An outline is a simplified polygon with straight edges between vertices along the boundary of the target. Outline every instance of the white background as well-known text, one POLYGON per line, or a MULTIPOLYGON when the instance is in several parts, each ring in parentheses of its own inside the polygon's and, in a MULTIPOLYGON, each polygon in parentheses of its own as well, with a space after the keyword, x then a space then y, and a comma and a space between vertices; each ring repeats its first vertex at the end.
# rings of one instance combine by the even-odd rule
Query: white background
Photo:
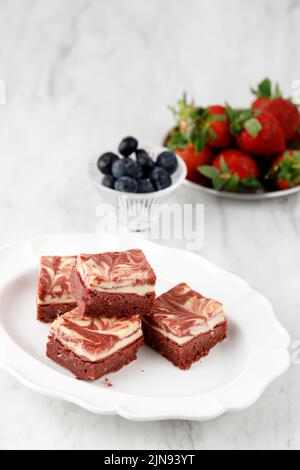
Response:
MULTIPOLYGON (((173 122, 166 105, 174 103, 184 90, 204 104, 228 101, 236 105, 246 105, 250 100, 249 87, 268 75, 279 81, 287 94, 291 95, 291 83, 299 78, 300 4, 299 0, 108 0, 0 0, 0 79, 6 82, 7 103, 0 106, 0 243, 6 243, 46 233, 75 233, 95 231, 97 224, 96 211, 98 196, 88 179, 86 169, 88 159, 112 147, 126 134, 134 134, 143 142, 156 145, 173 122)), ((294 365, 288 373, 271 386, 255 406, 247 411, 205 423, 172 422, 132 423, 119 418, 94 416, 72 405, 40 396, 27 390, 4 372, 0 371, 0 448, 93 449, 130 449, 300 448, 299 366, 294 365)), ((178 202, 205 202, 206 215, 204 257, 243 277, 272 301, 279 319, 297 341, 300 336, 299 266, 300 248, 299 198, 252 204, 219 201, 191 190, 181 189, 177 195, 178 202)), ((183 247, 180 242, 170 241, 170 245, 183 247)))

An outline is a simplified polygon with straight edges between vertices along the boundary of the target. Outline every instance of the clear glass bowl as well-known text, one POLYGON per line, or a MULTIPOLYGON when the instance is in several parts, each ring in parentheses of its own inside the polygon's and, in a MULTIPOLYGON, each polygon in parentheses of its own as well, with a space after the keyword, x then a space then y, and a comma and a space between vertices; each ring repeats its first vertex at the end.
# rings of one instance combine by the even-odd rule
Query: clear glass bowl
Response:
MULTIPOLYGON (((92 160, 89 165, 89 174, 92 181, 96 186, 102 198, 101 205, 104 213, 110 214, 116 217, 119 224, 126 230, 132 232, 140 232, 148 230, 153 222, 158 218, 162 204, 167 204, 170 197, 182 184, 185 180, 187 175, 187 170, 185 162, 177 155, 178 161, 178 168, 172 176, 172 186, 160 191, 144 194, 136 194, 119 192, 115 190, 106 187, 102 185, 103 176, 97 166, 98 157, 92 160)), ((152 149, 146 148, 146 149, 155 162, 159 154, 167 149, 164 147, 158 147, 152 149)))

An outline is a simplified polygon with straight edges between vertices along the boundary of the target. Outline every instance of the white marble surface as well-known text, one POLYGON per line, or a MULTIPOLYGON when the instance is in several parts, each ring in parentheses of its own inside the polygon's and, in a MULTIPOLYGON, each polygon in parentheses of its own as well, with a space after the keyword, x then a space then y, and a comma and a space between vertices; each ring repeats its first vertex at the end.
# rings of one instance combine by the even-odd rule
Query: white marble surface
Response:
MULTIPOLYGON (((110 147, 123 135, 134 132, 142 141, 158 143, 164 131, 172 122, 165 105, 173 103, 185 88, 205 103, 228 100, 235 104, 246 104, 249 98, 248 87, 268 74, 281 82, 287 93, 291 93, 291 82, 300 78, 298 45, 299 39, 300 1, 293 0, 253 0, 247 3, 236 0, 123 0, 0 0, 0 78, 7 83, 7 104, 0 106, 0 244, 48 233, 76 233, 94 231, 98 222, 95 214, 98 198, 86 175, 87 159, 110 147)), ((254 407, 242 413, 226 416, 208 423, 169 422, 133 423, 114 417, 99 417, 68 404, 32 393, 4 372, 0 371, 0 449, 19 449, 230 449, 294 449, 300 446, 299 366, 294 365, 289 372, 270 387, 254 407)), ((205 202, 206 214, 204 256, 223 267, 242 276, 271 300, 281 321, 296 340, 300 337, 299 301, 300 219, 300 198, 250 204, 221 201, 182 187, 176 197, 179 202, 205 202)), ((181 243, 173 241, 172 245, 181 247, 181 243)))

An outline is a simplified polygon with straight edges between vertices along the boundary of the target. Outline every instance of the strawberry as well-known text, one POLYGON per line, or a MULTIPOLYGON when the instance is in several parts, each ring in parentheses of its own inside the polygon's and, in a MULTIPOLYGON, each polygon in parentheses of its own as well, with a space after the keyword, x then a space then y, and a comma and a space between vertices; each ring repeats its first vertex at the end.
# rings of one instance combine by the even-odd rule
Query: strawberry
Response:
POLYGON ((230 130, 230 123, 225 106, 218 105, 205 108, 196 107, 194 103, 188 103, 185 94, 183 99, 178 102, 178 108, 171 108, 171 109, 177 121, 177 126, 179 130, 187 139, 190 143, 195 145, 197 152, 199 152, 204 149, 206 144, 208 143, 215 148, 227 148, 231 146, 233 139, 230 130))
POLYGON ((191 141, 196 147, 197 151, 203 150, 207 144, 214 148, 221 149, 230 147, 233 142, 233 137, 230 131, 230 121, 225 107, 218 105, 214 105, 207 108, 199 108, 194 110, 190 124, 190 132, 189 137, 191 141))
POLYGON ((300 133, 297 132, 293 137, 293 139, 289 142, 288 147, 291 150, 300 150, 300 133))
POLYGON ((239 150, 233 149, 231 150, 227 150, 223 152, 216 157, 213 162, 213 167, 220 169, 221 167, 221 163, 222 157, 228 166, 231 173, 236 173, 240 179, 253 178, 259 178, 259 171, 258 166, 256 162, 253 157, 239 150))
POLYGON ((266 79, 259 85, 258 90, 252 90, 253 92, 258 98, 252 105, 252 109, 259 109, 270 114, 277 119, 284 132, 286 141, 289 142, 293 137, 300 125, 300 114, 297 106, 290 100, 283 98, 278 86, 276 84, 275 93, 272 92, 272 84, 270 80, 266 79))
POLYGON ((259 169, 257 164, 253 157, 237 149, 233 149, 231 150, 226 150, 219 154, 214 160, 212 166, 203 165, 198 168, 198 171, 203 175, 212 180, 212 184, 215 189, 233 192, 240 191, 249 191, 262 190, 262 186, 258 179, 259 177, 259 169))
POLYGON ((295 132, 288 145, 289 149, 294 150, 300 150, 300 126, 299 129, 295 132))
POLYGON ((300 124, 300 116, 299 111, 296 105, 289 101, 282 98, 278 98, 270 101, 263 107, 263 111, 268 113, 275 117, 281 126, 283 130, 285 137, 286 141, 288 142, 292 139, 300 124))
POLYGON ((259 84, 257 89, 251 89, 252 92, 257 98, 252 105, 252 109, 261 110, 262 110, 265 105, 272 99, 274 98, 278 98, 282 96, 281 93, 279 86, 276 84, 274 92, 272 89, 272 82, 268 78, 264 80, 259 84))
POLYGON ((277 120, 270 114, 257 110, 234 111, 228 104, 227 106, 227 112, 231 122, 231 131, 237 138, 237 143, 239 147, 247 153, 256 156, 271 156, 283 152, 286 148, 284 133, 277 120))
POLYGON ((184 92, 183 98, 179 100, 177 104, 177 108, 175 107, 171 107, 169 108, 172 112, 176 120, 177 126, 179 132, 186 136, 188 136, 190 132, 191 123, 194 119, 194 116, 197 109, 193 101, 190 103, 188 103, 186 94, 184 92))
POLYGON ((270 101, 268 98, 260 97, 262 98, 257 98, 253 103, 252 105, 252 109, 258 110, 262 110, 265 105, 270 101))
POLYGON ((197 153, 194 146, 190 144, 184 148, 176 150, 176 153, 186 162, 188 172, 187 177, 190 181, 197 183, 203 183, 202 179, 197 169, 201 165, 210 164, 214 158, 214 154, 212 150, 209 146, 205 146, 203 150, 197 153))
POLYGON ((230 131, 230 123, 225 106, 214 105, 216 106, 209 106, 208 108, 203 110, 203 124, 202 135, 205 143, 209 143, 212 147, 217 148, 226 148, 230 147, 233 141, 233 137, 230 131))
POLYGON ((195 143, 198 135, 196 131, 198 111, 193 104, 189 105, 187 103, 185 95, 184 97, 178 104, 178 110, 172 110, 178 119, 178 125, 168 136, 166 140, 166 146, 179 155, 185 162, 188 170, 187 179, 196 183, 203 183, 203 179, 197 169, 199 165, 210 164, 214 157, 213 150, 207 145, 202 145, 199 149, 195 143))
POLYGON ((275 182, 277 187, 282 190, 289 189, 300 185, 300 151, 296 151, 290 150, 279 156, 274 162, 268 174, 266 175, 266 179, 273 179, 275 182))

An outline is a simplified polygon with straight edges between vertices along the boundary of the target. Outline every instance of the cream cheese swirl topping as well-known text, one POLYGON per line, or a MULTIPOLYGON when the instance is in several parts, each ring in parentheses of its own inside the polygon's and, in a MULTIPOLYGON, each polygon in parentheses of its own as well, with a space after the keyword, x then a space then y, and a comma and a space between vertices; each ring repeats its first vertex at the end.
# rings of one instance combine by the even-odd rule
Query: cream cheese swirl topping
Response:
POLYGON ((77 261, 77 268, 82 280, 88 288, 95 291, 106 292, 135 293, 139 295, 145 295, 150 292, 154 292, 154 287, 156 280, 155 274, 144 254, 141 250, 135 249, 122 252, 111 252, 93 255, 87 255, 83 254, 78 256, 77 261))
POLYGON ((71 272, 75 264, 76 257, 72 256, 61 257, 57 256, 48 256, 46 257, 41 257, 39 278, 38 301, 41 304, 54 304, 71 303, 75 302, 75 298, 71 295, 70 276, 71 272))
POLYGON ((58 318, 52 325, 50 332, 53 337, 75 354, 85 360, 92 362, 97 362, 132 343, 143 336, 141 325, 141 321, 137 315, 131 317, 121 318, 92 318, 85 316, 80 313, 78 308, 58 318))
POLYGON ((210 331, 216 326, 225 322, 226 318, 222 304, 215 300, 209 299, 194 291, 186 284, 182 283, 161 296, 155 302, 151 314, 146 316, 144 320, 173 340, 181 344, 189 341, 194 337, 202 333, 210 331))

